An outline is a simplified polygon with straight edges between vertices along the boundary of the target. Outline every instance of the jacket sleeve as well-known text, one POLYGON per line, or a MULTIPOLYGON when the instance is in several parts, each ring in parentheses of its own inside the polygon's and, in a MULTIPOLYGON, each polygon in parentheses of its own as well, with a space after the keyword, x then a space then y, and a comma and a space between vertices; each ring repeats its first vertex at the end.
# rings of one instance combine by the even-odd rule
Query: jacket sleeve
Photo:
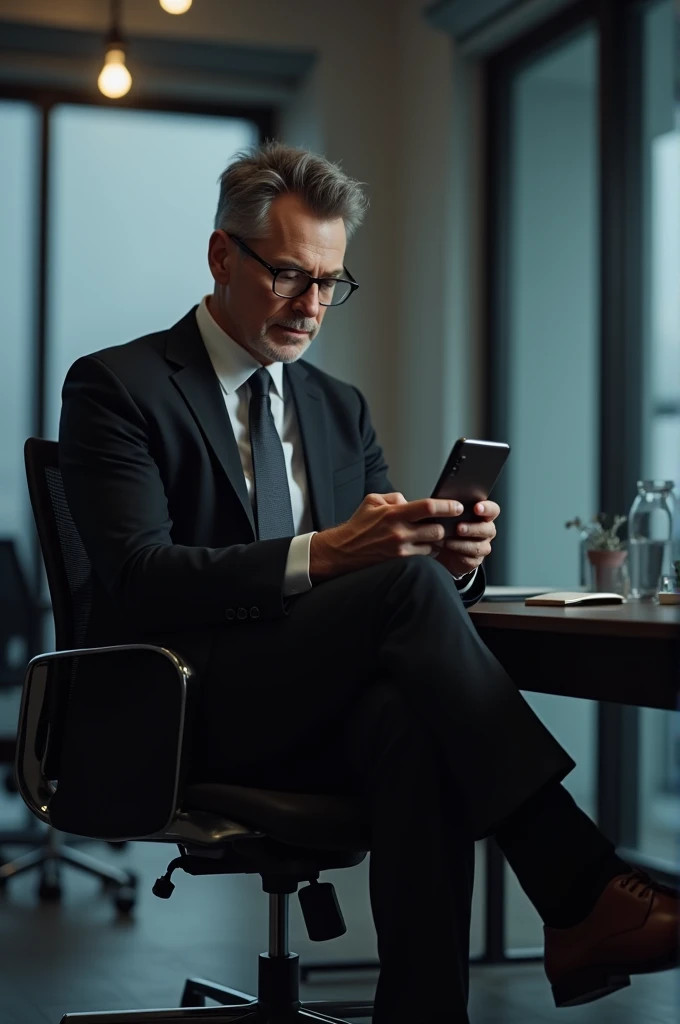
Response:
POLYGON ((172 525, 164 486, 157 466, 149 450, 149 432, 145 418, 118 377, 98 357, 88 356, 77 361, 70 369, 63 388, 59 441, 59 459, 67 503, 95 572, 124 617, 149 628, 223 623, 228 606, 258 607, 260 618, 276 618, 287 613, 282 588, 291 537, 216 548, 175 544, 171 535, 172 525))
POLYGON ((388 469, 382 449, 377 440, 376 432, 372 424, 367 402, 363 395, 358 389, 354 388, 359 401, 359 424, 364 454, 365 478, 364 494, 374 493, 381 494, 390 493, 396 491, 387 476, 388 469))

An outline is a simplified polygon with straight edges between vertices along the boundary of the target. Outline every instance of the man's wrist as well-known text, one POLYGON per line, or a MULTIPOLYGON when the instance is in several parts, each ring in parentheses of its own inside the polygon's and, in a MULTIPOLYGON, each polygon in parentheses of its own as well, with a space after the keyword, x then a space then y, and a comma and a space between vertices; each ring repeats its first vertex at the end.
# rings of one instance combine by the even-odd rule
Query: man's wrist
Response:
POLYGON ((332 550, 329 544, 329 536, 334 531, 331 529, 315 533, 312 537, 310 543, 309 574, 312 585, 337 575, 337 569, 333 559, 332 550))

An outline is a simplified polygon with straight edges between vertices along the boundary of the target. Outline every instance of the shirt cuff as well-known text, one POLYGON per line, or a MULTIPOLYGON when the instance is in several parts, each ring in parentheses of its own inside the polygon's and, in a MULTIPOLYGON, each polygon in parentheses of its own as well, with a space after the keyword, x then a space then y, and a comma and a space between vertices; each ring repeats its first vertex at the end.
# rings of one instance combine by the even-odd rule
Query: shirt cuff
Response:
POLYGON ((465 574, 459 577, 453 577, 458 589, 459 593, 462 594, 469 590, 476 578, 478 570, 477 568, 470 574, 465 574), (459 583, 468 579, 464 586, 459 586, 459 583))
POLYGON ((311 539, 317 531, 294 537, 291 542, 285 569, 283 585, 283 596, 288 597, 297 595, 312 589, 312 584, 309 573, 310 567, 310 555, 311 539))

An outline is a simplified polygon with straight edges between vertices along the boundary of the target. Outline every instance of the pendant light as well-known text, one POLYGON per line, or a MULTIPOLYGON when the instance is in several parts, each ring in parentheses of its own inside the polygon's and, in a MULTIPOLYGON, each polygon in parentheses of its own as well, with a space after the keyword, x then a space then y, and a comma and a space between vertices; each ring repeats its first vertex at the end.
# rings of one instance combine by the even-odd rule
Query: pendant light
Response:
POLYGON ((111 99, 118 99, 127 94, 133 81, 125 63, 125 48, 120 29, 120 6, 121 0, 110 0, 110 30, 106 40, 106 51, 103 67, 98 78, 98 86, 103 95, 111 99))
POLYGON ((159 0, 161 8, 169 14, 178 15, 186 13, 192 5, 192 0, 159 0))

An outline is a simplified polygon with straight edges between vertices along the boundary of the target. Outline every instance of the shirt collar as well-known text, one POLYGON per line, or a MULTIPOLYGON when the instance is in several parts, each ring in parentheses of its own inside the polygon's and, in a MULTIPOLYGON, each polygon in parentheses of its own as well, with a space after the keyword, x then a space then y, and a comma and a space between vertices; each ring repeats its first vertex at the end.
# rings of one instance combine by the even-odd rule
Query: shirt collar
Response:
MULTIPOLYGON (((226 394, 234 393, 262 364, 224 331, 213 318, 208 307, 208 296, 204 296, 196 310, 196 321, 203 341, 218 379, 226 394)), ((283 363, 276 361, 266 367, 273 381, 273 387, 279 397, 283 399, 283 363)))

